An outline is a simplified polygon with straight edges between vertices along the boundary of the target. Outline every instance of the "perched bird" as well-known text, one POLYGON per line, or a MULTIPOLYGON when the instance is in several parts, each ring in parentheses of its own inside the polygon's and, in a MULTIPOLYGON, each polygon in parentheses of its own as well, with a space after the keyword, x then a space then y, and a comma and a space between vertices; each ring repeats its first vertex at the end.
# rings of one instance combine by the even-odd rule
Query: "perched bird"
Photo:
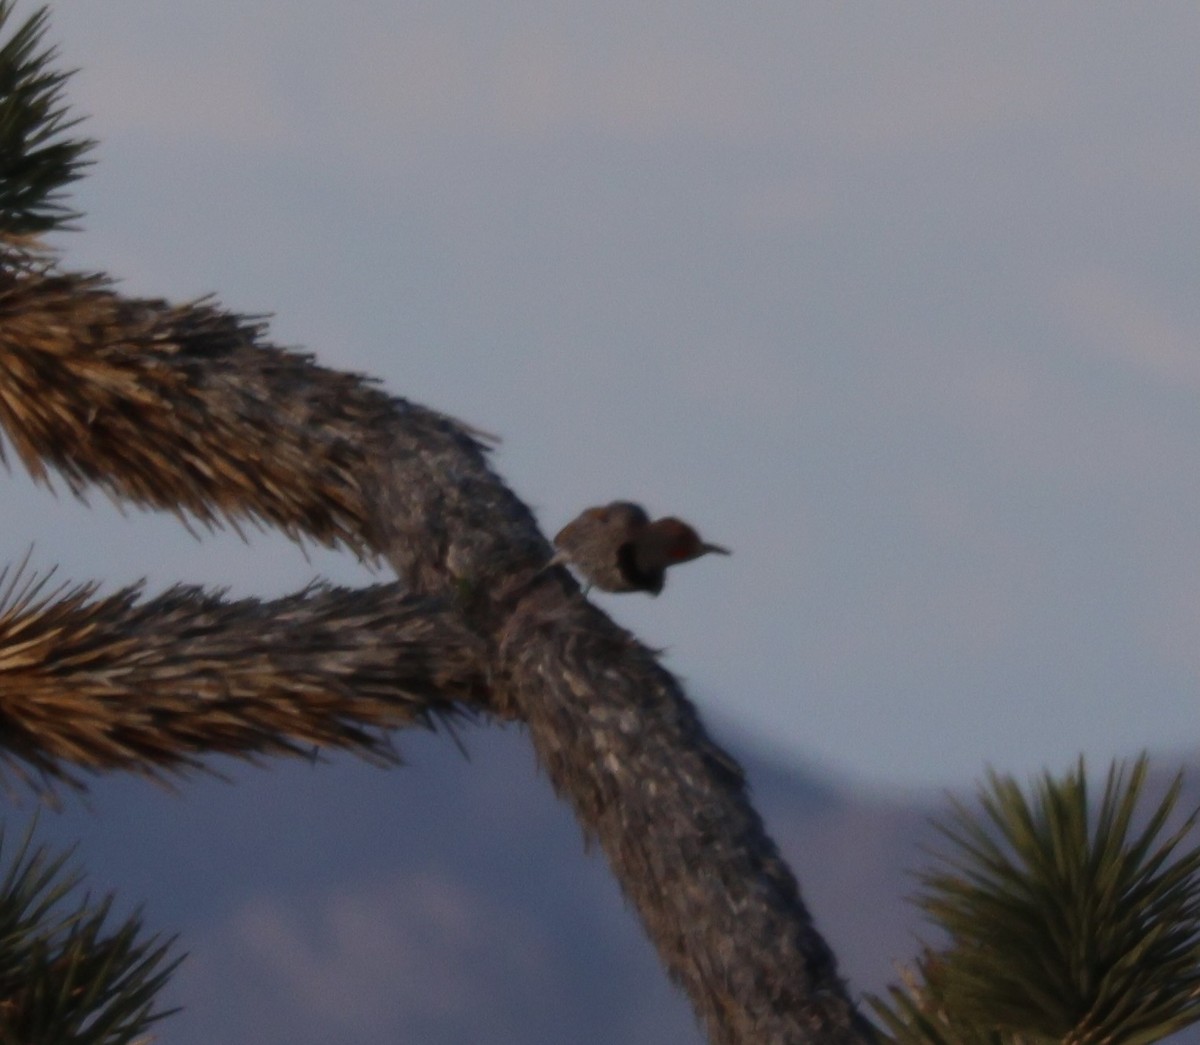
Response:
POLYGON ((676 518, 668 517, 652 521, 642 507, 631 502, 617 501, 607 505, 588 508, 560 531, 553 539, 557 552, 551 564, 567 563, 576 568, 589 585, 611 592, 643 591, 657 596, 664 587, 666 569, 670 566, 689 561, 709 553, 729 555, 729 550, 719 545, 704 542, 690 525, 676 518))

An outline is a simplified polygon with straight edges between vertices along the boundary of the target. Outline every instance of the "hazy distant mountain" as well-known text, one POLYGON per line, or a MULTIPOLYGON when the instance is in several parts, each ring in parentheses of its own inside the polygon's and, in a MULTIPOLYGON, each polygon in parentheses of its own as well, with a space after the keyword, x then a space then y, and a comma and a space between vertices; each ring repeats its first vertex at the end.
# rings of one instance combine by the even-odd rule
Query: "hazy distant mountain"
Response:
MULTIPOLYGON (((180 933, 191 956, 176 980, 175 997, 187 1008, 162 1028, 165 1045, 380 1043, 645 1043, 702 1041, 684 998, 670 986, 597 852, 586 853, 569 812, 535 770, 529 745, 519 729, 469 731, 466 761, 446 736, 400 736, 408 765, 388 772, 340 759, 331 765, 273 764, 267 771, 235 767, 233 785, 202 777, 184 783, 178 796, 128 779, 101 782, 87 811, 71 800, 65 814, 43 815, 42 836, 81 841, 79 856, 94 890, 116 889, 128 905, 144 900, 150 924, 180 933)), ((913 886, 905 871, 924 862, 919 846, 932 840, 926 817, 943 803, 941 797, 868 795, 743 753, 757 805, 799 877, 803 894, 855 990, 879 990, 893 976, 893 962, 913 954, 919 921, 903 897, 913 886)))

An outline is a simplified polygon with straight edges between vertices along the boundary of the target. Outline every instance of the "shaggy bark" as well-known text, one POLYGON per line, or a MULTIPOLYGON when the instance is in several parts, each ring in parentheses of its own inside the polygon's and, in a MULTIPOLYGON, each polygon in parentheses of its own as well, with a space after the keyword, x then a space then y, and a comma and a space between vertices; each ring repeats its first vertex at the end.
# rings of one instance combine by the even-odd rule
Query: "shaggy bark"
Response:
POLYGON ((800 897, 794 880, 749 802, 739 766, 710 740, 678 684, 635 639, 585 601, 564 569, 545 570, 551 551, 529 511, 490 470, 475 432, 443 415, 385 395, 359 378, 316 367, 309 358, 260 343, 261 327, 200 303, 184 307, 117 297, 101 279, 44 274, 12 276, 0 296, 0 420, 32 474, 45 479, 49 465, 77 492, 94 482, 118 497, 187 514, 207 525, 249 519, 386 558, 412 593, 453 605, 480 643, 488 709, 523 720, 555 787, 572 805, 587 836, 598 840, 672 976, 687 991, 712 1040, 721 1043, 854 1042, 870 1038, 800 897))
POLYGON ((312 755, 314 747, 347 748, 374 759, 395 760, 384 731, 398 726, 433 725, 471 712, 483 684, 478 671, 480 643, 454 615, 430 599, 405 595, 396 584, 353 590, 316 586, 270 603, 248 598, 231 602, 197 588, 177 586, 147 601, 132 587, 98 599, 93 585, 47 590, 47 583, 16 573, 0 599, 0 745, 11 770, 31 769, 43 779, 81 784, 73 771, 136 770, 154 775, 201 767, 203 755, 312 755))

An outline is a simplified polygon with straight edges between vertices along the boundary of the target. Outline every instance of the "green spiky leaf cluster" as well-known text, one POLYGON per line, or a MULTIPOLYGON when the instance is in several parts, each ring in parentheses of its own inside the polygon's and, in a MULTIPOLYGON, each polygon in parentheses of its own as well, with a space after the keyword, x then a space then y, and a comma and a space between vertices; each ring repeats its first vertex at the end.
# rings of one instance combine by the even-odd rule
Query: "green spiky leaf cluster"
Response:
POLYGON ((1061 780, 1043 775, 1028 798, 1013 779, 990 772, 977 813, 956 802, 949 823, 936 825, 952 848, 935 870, 922 874, 916 902, 949 939, 948 947, 924 950, 902 987, 892 987, 889 1000, 871 999, 892 1041, 944 1045, 1020 1045, 1046 1042, 1137 1045, 1158 1040, 1200 1019, 1200 849, 1181 847, 1198 814, 1170 827, 1183 780, 1178 776, 1158 805, 1146 813, 1138 809, 1149 766, 1144 755, 1127 771, 1123 764, 1110 767, 1098 809, 1092 810, 1083 760, 1061 780))
POLYGON ((46 8, 39 9, 8 36, 7 32, 15 0, 0 0, 0 234, 11 241, 67 227, 79 215, 63 203, 64 188, 80 176, 93 141, 68 134, 81 120, 71 116, 62 98, 62 87, 72 73, 54 70, 57 50, 42 45, 48 17, 46 8))
MULTIPOLYGON (((79 876, 63 870, 70 854, 52 855, 44 847, 31 847, 32 828, 17 849, 0 884, 0 1041, 44 1045, 125 1045, 143 1040, 148 1027, 168 1013, 154 1011, 154 1000, 180 959, 166 960, 171 941, 160 942, 156 937, 142 938, 141 919, 135 915, 113 929, 106 928, 113 897, 94 903, 86 896, 75 906, 68 906, 68 899, 79 883, 79 876)), ((0 829, 0 854, 5 839, 0 829)))

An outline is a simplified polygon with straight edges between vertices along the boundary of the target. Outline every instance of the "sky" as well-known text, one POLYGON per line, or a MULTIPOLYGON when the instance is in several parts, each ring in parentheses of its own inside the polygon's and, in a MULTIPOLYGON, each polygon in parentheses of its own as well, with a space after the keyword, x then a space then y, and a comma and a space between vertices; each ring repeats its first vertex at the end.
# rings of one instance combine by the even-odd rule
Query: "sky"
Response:
MULTIPOLYGON (((574 3, 362 0, 350 6, 271 0, 166 5, 150 0, 63 1, 53 7, 51 36, 76 74, 68 95, 100 146, 76 197, 83 229, 56 239, 66 267, 108 271, 128 293, 188 300, 212 292, 230 309, 272 315, 273 340, 313 351, 324 364, 377 376, 386 388, 502 436, 493 464, 552 533, 584 507, 622 497, 687 519, 735 554, 678 568, 661 597, 597 596, 609 612, 666 655, 716 734, 761 744, 775 755, 878 790, 970 784, 988 765, 1019 775, 1151 750, 1169 756, 1200 737, 1200 293, 1200 10, 1192 3, 727 4, 613 0, 574 3)), ((199 582, 266 596, 297 589, 316 574, 354 585, 372 580, 349 556, 296 548, 273 534, 192 539, 173 520, 50 496, 17 472, 5 478, 0 553, 74 580, 199 582)))

